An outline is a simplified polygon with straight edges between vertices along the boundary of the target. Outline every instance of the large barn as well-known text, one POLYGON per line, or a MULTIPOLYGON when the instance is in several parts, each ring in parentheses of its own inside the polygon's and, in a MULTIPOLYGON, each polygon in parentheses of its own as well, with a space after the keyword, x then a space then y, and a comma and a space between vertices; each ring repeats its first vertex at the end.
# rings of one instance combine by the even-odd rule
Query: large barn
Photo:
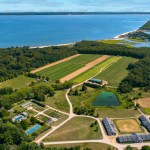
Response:
POLYGON ((109 136, 116 135, 116 131, 115 130, 114 125, 109 118, 107 118, 107 117, 103 119, 102 122, 106 131, 109 136))
POLYGON ((142 117, 141 115, 139 119, 141 122, 142 126, 144 126, 150 133, 150 121, 146 116, 142 115, 142 117))
POLYGON ((134 134, 123 136, 117 137, 117 139, 116 139, 118 143, 139 143, 143 142, 150 141, 150 134, 142 134, 132 133, 134 134))

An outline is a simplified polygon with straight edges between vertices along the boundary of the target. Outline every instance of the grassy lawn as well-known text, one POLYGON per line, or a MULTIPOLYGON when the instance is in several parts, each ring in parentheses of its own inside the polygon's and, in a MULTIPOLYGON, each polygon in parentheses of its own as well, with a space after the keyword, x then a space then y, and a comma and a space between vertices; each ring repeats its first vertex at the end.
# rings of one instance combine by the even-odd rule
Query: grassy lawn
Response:
POLYGON ((13 79, 11 79, 1 83, 0 86, 0 88, 7 87, 12 87, 14 89, 18 89, 23 88, 29 85, 32 81, 37 81, 33 78, 28 77, 21 75, 13 79))
POLYGON ((50 142, 51 141, 59 141, 76 140, 84 140, 97 139, 101 139, 102 137, 102 133, 101 135, 100 129, 97 131, 95 131, 95 125, 94 127, 90 127, 91 123, 92 123, 96 120, 90 118, 82 117, 76 117, 74 118, 69 121, 64 125, 60 128, 44 139, 44 141, 50 142))
POLYGON ((99 90, 94 89, 89 87, 87 87, 87 89, 86 93, 81 91, 80 91, 82 88, 82 86, 77 87, 78 91, 79 89, 80 94, 79 96, 71 95, 69 97, 71 102, 73 106, 74 107, 78 107, 82 105, 83 103, 83 102, 87 101, 91 101, 95 99, 99 93, 99 90))
POLYGON ((100 69, 101 71, 101 68, 105 67, 111 63, 115 60, 119 58, 116 56, 112 56, 114 57, 111 57, 97 65, 92 67, 92 68, 88 70, 76 77, 71 80, 71 81, 79 83, 84 81, 90 78, 96 74, 99 73, 100 69))
POLYGON ((150 115, 150 108, 144 108, 144 113, 147 113, 145 114, 150 115))
POLYGON ((36 74, 43 76, 49 76, 50 78, 50 80, 54 80, 59 79, 66 76, 67 75, 81 68, 86 64, 100 57, 100 55, 88 54, 84 54, 82 55, 81 55, 68 61, 64 62, 59 64, 46 69, 39 72, 36 74))
POLYGON ((34 116, 38 113, 32 110, 26 110, 24 111, 28 113, 30 117, 33 116, 34 116))
POLYGON ((139 133, 143 132, 142 128, 139 123, 136 119, 119 119, 121 120, 117 119, 115 120, 114 121, 119 132, 119 133, 124 134, 134 133, 133 132, 139 133))
POLYGON ((57 93, 52 97, 47 98, 45 103, 47 104, 45 105, 48 105, 54 108, 58 109, 62 111, 69 112, 69 105, 65 97, 66 91, 67 90, 63 91, 58 91, 54 92, 57 93))
POLYGON ((110 86, 118 86, 120 82, 123 78, 127 76, 128 72, 128 70, 126 69, 129 63, 134 62, 135 62, 138 60, 133 58, 127 57, 122 57, 122 58, 117 61, 117 62, 113 64, 101 73, 94 78, 96 78, 104 80, 106 80, 110 86))
POLYGON ((48 149, 48 147, 53 148, 58 148, 63 147, 68 148, 75 147, 79 146, 81 149, 82 150, 86 148, 90 148, 92 150, 117 150, 117 149, 109 145, 101 143, 84 143, 82 144, 64 144, 58 145, 46 146, 48 149))
POLYGON ((44 111, 42 110, 47 109, 45 108, 40 106, 32 102, 32 106, 35 110, 40 111, 44 111))
POLYGON ((121 109, 117 108, 119 109, 115 108, 97 108, 97 112, 99 113, 99 117, 102 118, 108 116, 106 117, 113 118, 119 118, 134 117, 138 117, 142 114, 137 110, 129 109, 123 109, 119 108, 121 109))
POLYGON ((36 118, 44 122, 49 118, 43 115, 38 115, 36 118))

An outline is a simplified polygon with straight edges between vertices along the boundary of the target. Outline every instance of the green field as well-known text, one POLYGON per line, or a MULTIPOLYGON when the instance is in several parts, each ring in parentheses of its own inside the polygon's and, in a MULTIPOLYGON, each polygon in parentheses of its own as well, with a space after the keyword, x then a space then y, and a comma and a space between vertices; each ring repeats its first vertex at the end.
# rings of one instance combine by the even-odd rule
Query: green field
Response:
POLYGON ((117 62, 113 64, 101 73, 95 77, 95 78, 107 81, 108 83, 108 85, 113 86, 118 86, 120 82, 123 78, 127 76, 128 72, 127 67, 129 63, 135 62, 138 60, 133 58, 127 57, 122 57, 122 58, 117 61, 117 62))
POLYGON ((142 108, 144 109, 144 113, 147 113, 145 114, 150 115, 150 108, 142 108))
POLYGON ((54 108, 62 111, 69 112, 69 105, 65 97, 66 91, 67 90, 63 91, 55 91, 55 95, 52 97, 48 97, 46 100, 45 104, 54 108))
POLYGON ((50 135, 43 140, 48 142, 53 141, 60 141, 83 140, 97 139, 101 139, 102 137, 102 135, 98 125, 93 126, 95 127, 90 127, 91 123, 92 123, 96 120, 90 118, 82 117, 75 117, 69 121, 64 125, 57 130, 55 131, 50 135), (98 131, 95 131, 96 127, 98 127, 98 131))
POLYGON ((58 148, 63 147, 67 148, 76 147, 78 146, 82 149, 80 150, 85 150, 86 148, 90 148, 90 150, 117 150, 117 149, 109 145, 101 143, 85 143, 81 144, 63 144, 48 146, 45 147, 50 148, 48 147, 53 148, 58 148))
POLYGON ((87 90, 86 93, 80 90, 83 88, 80 86, 77 88, 80 93, 80 95, 78 96, 74 95, 70 95, 69 97, 72 104, 74 108, 77 107, 81 107, 79 106, 83 105, 83 103, 87 101, 89 105, 90 104, 91 106, 91 102, 96 98, 100 91, 99 90, 88 87, 87 86, 87 90))
POLYGON ((71 80, 72 81, 78 83, 83 82, 88 79, 100 72, 101 68, 103 68, 110 64, 114 61, 118 59, 118 57, 116 56, 112 56, 114 57, 111 57, 97 65, 92 67, 92 68, 83 73, 76 77, 71 80))
POLYGON ((46 69, 39 72, 36 74, 43 76, 49 76, 50 78, 50 80, 54 80, 59 79, 66 76, 67 75, 81 68, 87 64, 88 63, 100 57, 100 55, 88 54, 85 54, 81 55, 68 61, 64 62, 59 64, 46 69))
POLYGON ((115 108, 97 108, 97 110, 95 110, 99 113, 99 117, 102 118, 106 117, 106 116, 110 118, 119 118, 134 117, 138 117, 142 114, 137 110, 129 109, 115 108))
POLYGON ((25 76, 21 75, 13 79, 11 79, 1 83, 0 86, 0 88, 8 87, 12 87, 14 89, 18 89, 23 88, 29 85, 32 81, 37 81, 33 78, 27 77, 25 76))

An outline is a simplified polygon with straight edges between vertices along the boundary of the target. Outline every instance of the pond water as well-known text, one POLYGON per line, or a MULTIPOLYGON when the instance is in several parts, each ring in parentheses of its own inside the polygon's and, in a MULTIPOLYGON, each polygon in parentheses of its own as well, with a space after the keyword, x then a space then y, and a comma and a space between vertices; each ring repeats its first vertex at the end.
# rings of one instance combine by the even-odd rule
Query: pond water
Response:
POLYGON ((106 91, 99 93, 99 94, 93 102, 92 105, 95 106, 119 106, 120 104, 120 102, 119 102, 117 97, 114 93, 110 92, 105 92, 106 91))

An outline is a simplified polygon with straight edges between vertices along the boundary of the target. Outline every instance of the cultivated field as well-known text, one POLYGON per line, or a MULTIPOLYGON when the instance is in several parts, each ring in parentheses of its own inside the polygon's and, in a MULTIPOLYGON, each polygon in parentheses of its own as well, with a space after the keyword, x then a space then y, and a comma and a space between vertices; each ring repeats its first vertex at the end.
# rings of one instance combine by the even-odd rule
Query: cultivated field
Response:
POLYGON ((61 63, 48 68, 41 71, 37 73, 38 75, 45 76, 49 76, 51 81, 52 80, 60 79, 73 72, 83 67, 88 63, 100 57, 100 55, 88 54, 84 54, 79 56, 78 56, 72 59, 61 63))
POLYGON ((128 72, 127 67, 129 63, 137 61, 138 60, 128 57, 122 57, 122 58, 117 61, 117 62, 113 64, 101 73, 94 78, 96 78, 101 79, 107 81, 109 85, 114 86, 118 86, 120 82, 123 78, 127 76, 128 72))
POLYGON ((92 67, 107 59, 111 56, 105 55, 104 55, 99 58, 91 62, 90 62, 87 64, 82 68, 66 76, 59 80, 62 82, 68 81, 79 75, 84 72, 88 70, 92 67))
POLYGON ((37 81, 33 78, 31 78, 21 75, 13 79, 11 79, 1 83, 0 86, 0 88, 8 87, 12 87, 14 89, 18 89, 23 88, 29 85, 32 81, 37 81))
POLYGON ((72 59, 80 55, 81 54, 78 54, 74 55, 64 59, 51 63, 44 66, 36 69, 30 72, 32 73, 36 73, 43 70, 53 66, 61 63, 72 59))
POLYGON ((120 133, 133 133, 134 132, 139 133, 143 132, 141 129, 141 128, 138 122, 136 121, 138 120, 132 119, 121 119, 119 120, 114 120, 115 123, 117 128, 120 133))
POLYGON ((150 98, 145 98, 137 100, 137 102, 141 107, 146 108, 150 108, 150 98))
POLYGON ((118 58, 117 56, 112 56, 114 57, 111 57, 102 62, 97 65, 94 66, 88 70, 79 75, 71 80, 72 81, 78 83, 83 82, 88 79, 100 72, 101 69, 106 67, 110 65, 119 59, 118 58))
POLYGON ((99 125, 93 126, 95 127, 90 127, 91 123, 92 123, 96 120, 90 118, 82 117, 75 117, 69 121, 64 125, 60 128, 44 139, 44 141, 50 142, 51 141, 60 141, 83 140, 98 139, 102 138, 102 135, 100 129, 97 130, 99 131, 95 131, 96 127, 100 128, 97 126, 99 125))

